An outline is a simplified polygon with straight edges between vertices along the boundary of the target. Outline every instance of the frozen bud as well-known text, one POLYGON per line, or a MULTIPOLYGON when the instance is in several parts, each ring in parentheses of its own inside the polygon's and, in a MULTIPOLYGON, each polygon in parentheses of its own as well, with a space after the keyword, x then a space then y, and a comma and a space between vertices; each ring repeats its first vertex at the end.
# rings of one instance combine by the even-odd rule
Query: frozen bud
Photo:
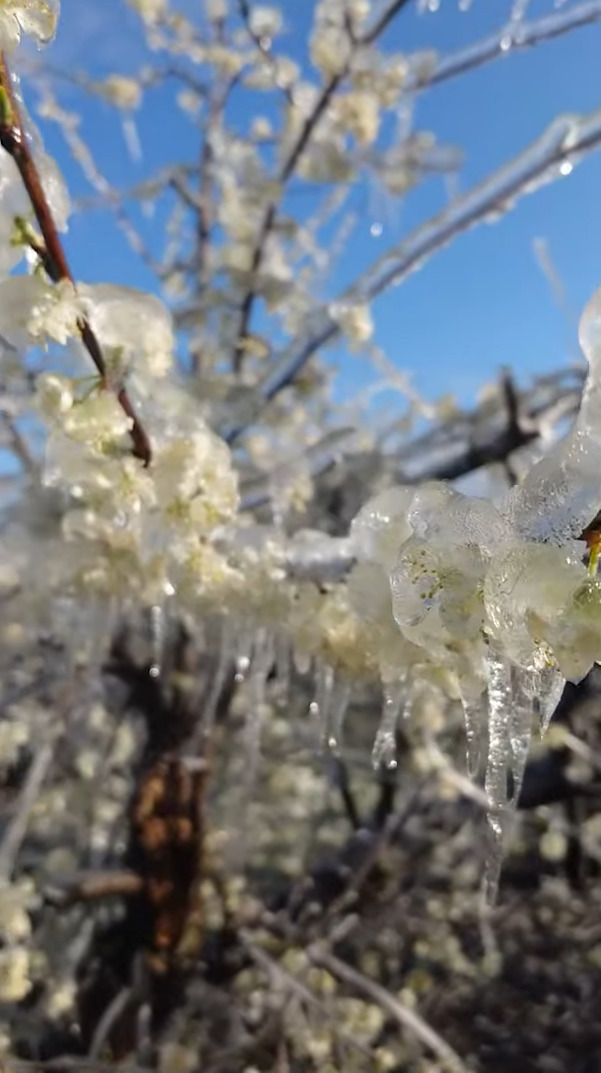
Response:
POLYGON ((369 341, 373 334, 373 321, 368 303, 349 304, 345 303, 334 303, 330 308, 330 314, 337 322, 352 344, 359 346, 369 341))
POLYGON ((104 97, 117 107, 126 111, 132 111, 138 108, 141 102, 141 88, 139 83, 134 79, 116 74, 110 76, 102 83, 101 90, 104 97))
POLYGON ((31 37, 40 45, 49 42, 55 36, 59 10, 59 0, 0 0, 0 48, 10 51, 19 44, 22 33, 31 37))
POLYGON ((74 401, 72 381, 68 378, 54 373, 43 373, 36 379, 36 393, 38 404, 43 415, 48 420, 54 420, 70 411, 74 401))

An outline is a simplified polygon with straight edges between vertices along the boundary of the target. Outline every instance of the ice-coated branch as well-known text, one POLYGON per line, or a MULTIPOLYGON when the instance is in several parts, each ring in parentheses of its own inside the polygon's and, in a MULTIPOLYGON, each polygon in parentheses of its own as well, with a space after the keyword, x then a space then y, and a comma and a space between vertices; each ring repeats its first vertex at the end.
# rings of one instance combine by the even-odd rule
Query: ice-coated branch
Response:
MULTIPOLYGON (((452 202, 440 213, 420 225, 372 264, 354 285, 341 294, 334 303, 337 308, 370 302, 392 286, 400 284, 413 272, 422 267, 426 260, 463 232, 483 222, 494 222, 513 208, 518 199, 537 190, 542 185, 568 175, 582 157, 601 146, 601 109, 584 116, 566 115, 556 118, 541 136, 516 157, 452 202)), ((266 403, 293 380, 306 363, 318 350, 334 341, 343 332, 339 320, 332 316, 329 306, 320 308, 308 319, 304 338, 292 342, 275 362, 259 386, 259 392, 266 403)), ((244 429, 244 425, 225 430, 228 440, 234 440, 244 429)))
MULTIPOLYGON (((43 243, 32 240, 30 244, 39 257, 47 274, 55 283, 64 280, 74 281, 43 186, 22 119, 11 76, 4 53, 0 53, 0 144, 14 161, 28 196, 42 235, 43 243)), ((120 385, 115 392, 120 406, 130 421, 130 437, 132 441, 134 455, 142 460, 146 467, 150 464, 152 453, 149 437, 136 414, 130 397, 125 387, 120 385)), ((102 387, 107 390, 111 387, 103 354, 97 338, 88 321, 82 317, 77 321, 82 341, 98 372, 102 387)))
POLYGON ((506 24, 492 34, 460 50, 440 59, 429 73, 416 75, 409 83, 408 89, 424 89, 440 83, 515 51, 521 51, 579 28, 601 21, 601 0, 587 0, 582 3, 534 20, 506 24))
POLYGON ((411 0, 394 0, 375 21, 361 38, 360 44, 364 46, 370 45, 378 39, 401 11, 411 0))
MULTIPOLYGON (((348 75, 351 61, 350 56, 337 73, 327 80, 317 98, 313 109, 307 117, 282 164, 277 177, 277 186, 282 192, 293 177, 317 127, 325 114, 335 94, 348 75)), ((279 202, 273 199, 267 207, 260 224, 251 257, 250 274, 255 278, 262 265, 267 243, 274 229, 278 214, 279 202)), ((254 305, 257 296, 256 288, 251 286, 242 298, 239 321, 236 332, 236 348, 233 365, 238 372, 241 368, 244 352, 244 341, 249 329, 254 305)), ((367 31, 365 36, 359 40, 351 38, 354 50, 363 46, 373 44, 406 5, 409 0, 393 0, 390 6, 367 31)))
POLYGON ((401 1002, 387 990, 344 961, 330 953, 318 944, 313 944, 307 951, 307 955, 313 964, 325 969, 334 977, 349 986, 361 995, 382 1008, 390 1018, 398 1024, 402 1030, 406 1031, 415 1037, 436 1056, 447 1073, 468 1073, 468 1068, 457 1052, 424 1020, 418 1012, 401 1002))
POLYGON ((31 813, 53 758, 53 746, 49 743, 45 743, 38 750, 33 759, 24 784, 16 804, 14 814, 6 830, 0 849, 0 881, 5 882, 10 880, 18 853, 26 835, 31 813))

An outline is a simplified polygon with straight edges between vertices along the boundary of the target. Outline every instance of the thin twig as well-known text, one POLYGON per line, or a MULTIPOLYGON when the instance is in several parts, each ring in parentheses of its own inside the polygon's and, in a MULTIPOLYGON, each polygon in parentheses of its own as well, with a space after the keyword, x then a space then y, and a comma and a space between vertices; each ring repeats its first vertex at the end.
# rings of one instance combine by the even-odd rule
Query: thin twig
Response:
MULTIPOLYGON (((28 141, 5 55, 0 52, 0 92, 2 96, 0 112, 0 144, 15 162, 30 201, 43 238, 43 264, 53 282, 68 280, 75 284, 54 220, 43 186, 41 178, 28 141)), ((135 411, 127 390, 122 386, 116 392, 119 403, 131 423, 130 432, 134 455, 142 460, 146 467, 150 464, 152 452, 149 438, 135 411)), ((106 390, 111 387, 101 347, 88 321, 82 317, 77 321, 82 340, 99 374, 101 387, 106 390)))
POLYGON ((467 1065, 457 1053, 421 1016, 417 1011, 405 1005, 382 987, 348 964, 325 950, 317 943, 308 948, 307 955, 313 964, 327 970, 334 977, 347 984, 366 998, 378 1005, 404 1029, 408 1031, 442 1061, 449 1073, 469 1073, 467 1065))
POLYGON ((126 871, 119 872, 94 872, 78 876, 62 886, 58 885, 48 888, 44 893, 45 901, 63 908, 82 902, 96 901, 116 896, 131 897, 139 894, 143 887, 143 879, 134 872, 126 871))
POLYGON ((26 835, 32 809, 35 803, 53 757, 53 744, 45 743, 37 752, 31 764, 23 787, 16 803, 15 812, 7 828, 0 846, 0 880, 8 881, 11 877, 20 848, 26 835))
POLYGON ((113 1028, 126 1009, 132 999, 133 989, 129 987, 124 987, 117 994, 105 1010, 95 1030, 89 1052, 89 1056, 92 1060, 98 1058, 113 1028))

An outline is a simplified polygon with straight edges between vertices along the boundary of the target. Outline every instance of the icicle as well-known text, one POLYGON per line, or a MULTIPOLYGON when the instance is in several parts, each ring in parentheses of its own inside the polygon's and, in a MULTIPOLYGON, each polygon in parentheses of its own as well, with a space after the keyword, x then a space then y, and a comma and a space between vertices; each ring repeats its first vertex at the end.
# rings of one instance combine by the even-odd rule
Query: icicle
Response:
POLYGON ((532 672, 522 670, 514 666, 512 673, 513 682, 509 723, 510 747, 510 767, 512 782, 512 790, 510 802, 511 808, 516 808, 521 790, 525 769, 530 749, 534 704, 531 690, 532 680, 532 672))
POLYGON ((315 696, 309 707, 309 711, 314 720, 318 720, 320 739, 323 745, 327 743, 327 728, 329 724, 331 703, 334 686, 334 669, 326 664, 319 664, 316 670, 316 679, 315 696))
POLYGON ((252 789, 256 778, 260 753, 261 734, 265 705, 265 689, 268 675, 273 662, 273 641, 265 629, 260 629, 256 635, 253 654, 249 672, 250 702, 244 736, 244 742, 246 754, 245 783, 247 789, 252 789))
POLYGON ((487 901, 493 903, 496 897, 501 867, 506 823, 508 796, 508 761, 511 750, 509 735, 509 723, 513 698, 512 691, 512 666, 501 657, 491 652, 488 662, 489 742, 485 786, 488 802, 488 822, 491 835, 485 870, 484 882, 487 901))
POLYGON ((289 637, 283 633, 277 633, 275 640, 275 662, 277 683, 283 699, 287 701, 290 691, 291 661, 291 646, 289 637))
POLYGON ((235 661, 235 682, 240 685, 246 678, 251 664, 251 660, 253 652, 254 634, 252 630, 245 628, 239 636, 236 647, 237 649, 237 655, 235 661))
POLYGON ((151 653, 151 664, 149 673, 152 678, 159 678, 161 674, 164 644, 165 640, 165 613, 162 604, 155 604, 150 609, 151 653))
POLYGON ((218 702, 227 679, 228 672, 235 660, 235 635, 230 623, 226 620, 223 624, 220 638, 219 653, 210 691, 203 709, 199 730, 200 734, 206 738, 210 733, 214 724, 218 702))
POLYGON ((327 747, 330 751, 338 753, 342 746, 344 722, 351 696, 351 684, 347 681, 341 680, 333 684, 326 724, 324 728, 324 740, 327 747))
POLYGON ((553 666, 549 666, 540 672, 537 697, 536 696, 538 710, 540 714, 540 728, 541 738, 545 734, 562 696, 566 680, 557 668, 553 666))
POLYGON ((467 745, 466 754, 466 765, 469 778, 476 781, 480 774, 482 762, 483 733, 485 725, 485 698, 481 695, 476 698, 462 691, 461 700, 463 711, 467 745))
POLYGON ((405 697, 405 682, 403 680, 393 685, 387 683, 384 687, 384 697, 380 724, 376 734, 372 751, 372 762, 374 769, 378 770, 383 767, 391 771, 396 769, 398 764, 396 752, 396 732, 405 697))

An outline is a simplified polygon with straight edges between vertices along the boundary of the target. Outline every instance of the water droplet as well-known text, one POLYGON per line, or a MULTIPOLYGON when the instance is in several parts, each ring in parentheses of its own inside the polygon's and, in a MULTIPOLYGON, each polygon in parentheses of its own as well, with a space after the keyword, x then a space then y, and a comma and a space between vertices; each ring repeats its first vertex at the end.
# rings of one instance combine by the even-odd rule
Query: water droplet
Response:
POLYGON ((370 234, 375 238, 381 237, 383 233, 383 225, 379 222, 374 222, 370 228, 370 234))
POLYGON ((238 685, 244 681, 249 669, 251 661, 249 655, 242 655, 237 657, 235 665, 236 669, 235 677, 235 681, 238 685))
POLYGON ((513 39, 511 35, 507 34, 500 39, 499 46, 502 52, 508 52, 511 48, 513 44, 513 39))
POLYGON ((572 163, 568 160, 562 162, 559 169, 561 176, 567 176, 571 174, 574 167, 572 163))

